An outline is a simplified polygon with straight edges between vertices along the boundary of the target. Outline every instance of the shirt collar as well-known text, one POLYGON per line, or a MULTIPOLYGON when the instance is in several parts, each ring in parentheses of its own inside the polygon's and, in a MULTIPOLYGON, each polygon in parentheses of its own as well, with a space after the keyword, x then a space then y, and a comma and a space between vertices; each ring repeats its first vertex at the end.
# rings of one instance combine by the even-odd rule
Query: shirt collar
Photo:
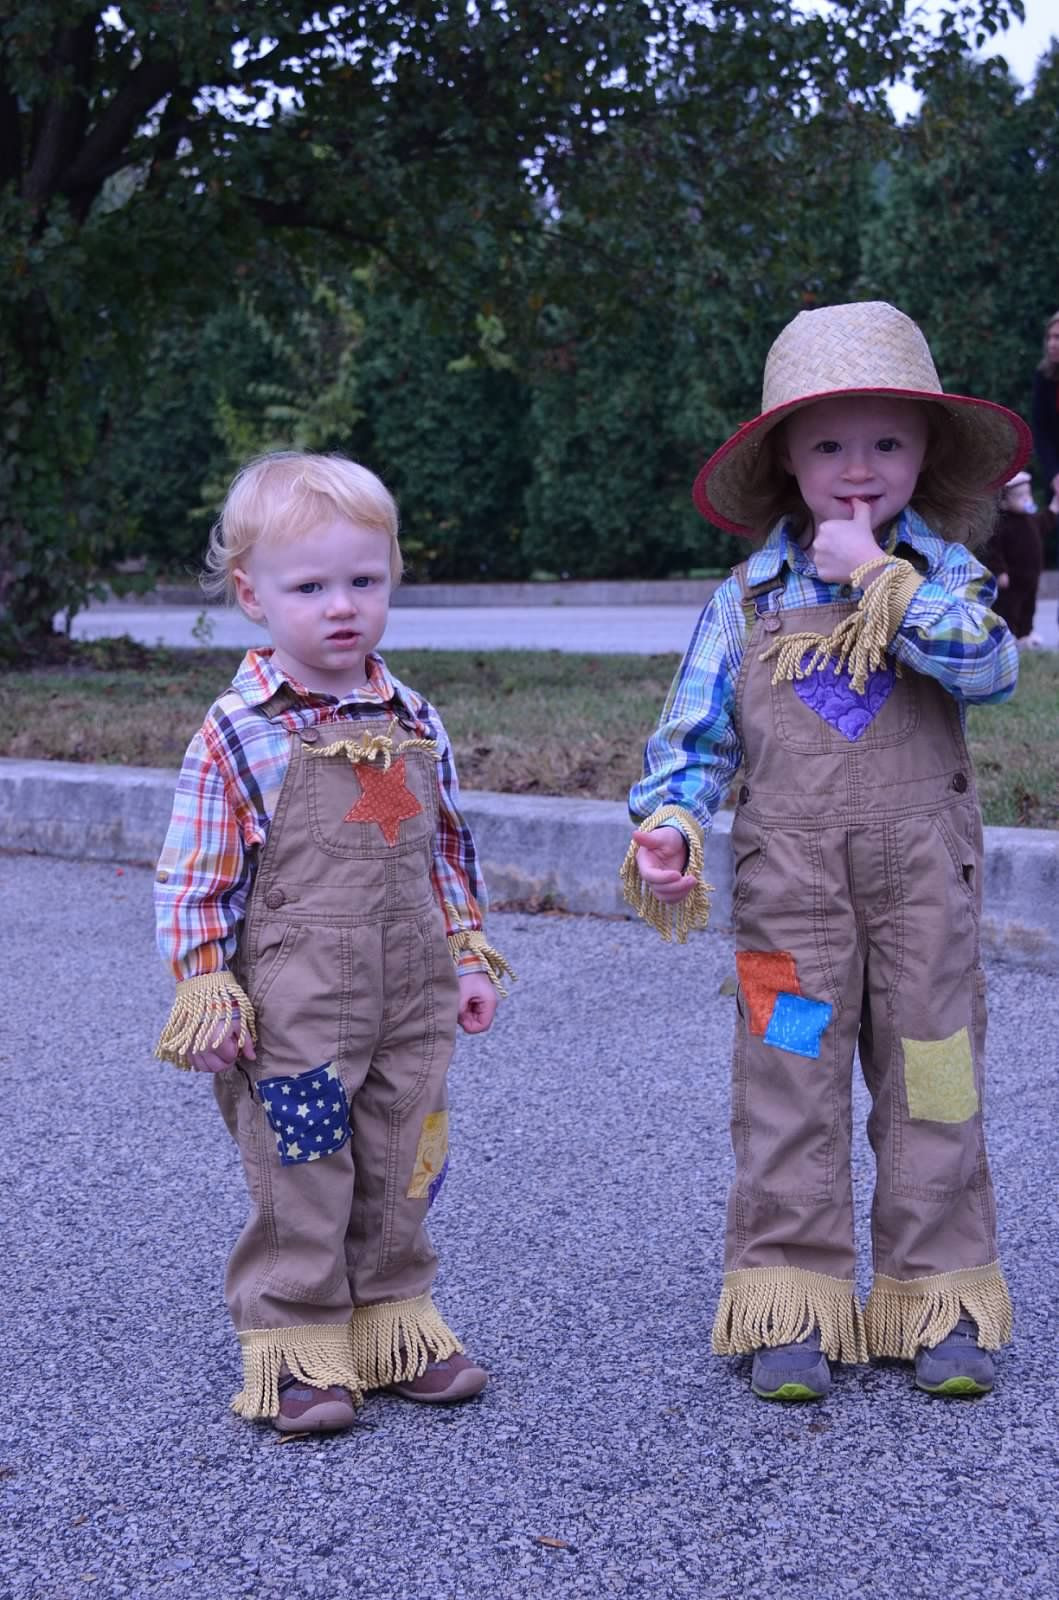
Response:
POLYGON ((366 662, 369 683, 337 702, 332 696, 308 689, 284 671, 275 661, 272 646, 248 650, 235 675, 232 686, 248 706, 255 708, 266 705, 281 694, 293 699, 305 708, 332 704, 361 703, 390 705, 395 702, 411 713, 414 709, 407 705, 397 681, 393 678, 381 656, 370 653, 366 662))
MULTIPOLYGON (((777 577, 785 565, 794 573, 812 575, 812 565, 807 551, 802 548, 784 520, 774 527, 763 546, 752 554, 748 561, 747 582, 752 587, 777 577)), ((932 531, 913 509, 906 508, 899 514, 894 551, 896 555, 902 543, 924 557, 932 570, 942 559, 945 541, 932 531)))

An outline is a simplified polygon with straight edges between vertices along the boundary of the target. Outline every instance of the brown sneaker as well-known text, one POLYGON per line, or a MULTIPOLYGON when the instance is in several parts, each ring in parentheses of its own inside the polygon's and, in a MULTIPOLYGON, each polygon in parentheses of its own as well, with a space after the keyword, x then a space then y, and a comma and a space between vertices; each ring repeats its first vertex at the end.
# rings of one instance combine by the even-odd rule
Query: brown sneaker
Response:
POLYGON ((355 1418, 356 1411, 351 1394, 346 1388, 337 1386, 316 1388, 303 1383, 284 1369, 279 1380, 279 1413, 271 1419, 273 1427, 282 1433, 323 1432, 340 1430, 350 1426, 355 1418))
POLYGON ((489 1381, 487 1372, 463 1354, 455 1353, 445 1359, 429 1361, 423 1373, 417 1377, 389 1385, 387 1391, 409 1400, 433 1404, 444 1404, 466 1400, 479 1394, 489 1381))

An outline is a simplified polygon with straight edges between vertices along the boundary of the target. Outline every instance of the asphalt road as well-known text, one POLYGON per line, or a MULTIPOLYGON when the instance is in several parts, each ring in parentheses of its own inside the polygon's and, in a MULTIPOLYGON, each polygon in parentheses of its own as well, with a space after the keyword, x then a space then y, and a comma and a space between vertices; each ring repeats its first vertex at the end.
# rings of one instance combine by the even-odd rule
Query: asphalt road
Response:
MULTIPOLYGON (((452 1076, 454 1156, 433 1227, 443 1263, 437 1299, 494 1379, 481 1401, 443 1413, 374 1397, 348 1435, 290 1443, 227 1412, 238 1363, 221 1296, 222 1269, 244 1208, 235 1156, 204 1081, 151 1062, 150 1047, 169 1006, 170 984, 154 954, 146 870, 1 856, 4 1170, 0 1582, 3 1600, 282 1598, 286 1600, 522 1600, 522 1596, 720 1600, 929 1600, 1005 1595, 1053 1600, 1059 1586, 1056 1509, 1055 1210, 1059 1003, 1054 978, 997 965, 991 972, 992 1051, 991 1146, 1017 1331, 992 1396, 978 1402, 935 1402, 913 1391, 907 1366, 844 1369, 821 1407, 769 1407, 748 1396, 746 1363, 707 1355, 729 1169, 726 1074, 732 1001, 717 992, 733 964, 728 940, 712 933, 674 950, 636 923, 507 913, 493 917, 490 932, 522 976, 489 1037, 461 1042, 452 1076)), ((861 1140, 856 1156, 862 1222, 871 1161, 861 1140)))
MULTIPOLYGON (((486 650, 516 648, 610 653, 625 652, 639 653, 684 652, 699 614, 699 607, 682 605, 413 607, 404 605, 391 608, 384 641, 385 649, 437 648, 486 650)), ((207 628, 198 627, 203 613, 194 607, 137 607, 124 605, 89 609, 74 619, 73 635, 84 640, 125 633, 144 643, 188 647, 203 644, 245 648, 263 642, 263 631, 236 610, 213 606, 205 613, 207 628)), ((1035 626, 1046 648, 1059 647, 1056 598, 1046 598, 1037 607, 1035 626)))

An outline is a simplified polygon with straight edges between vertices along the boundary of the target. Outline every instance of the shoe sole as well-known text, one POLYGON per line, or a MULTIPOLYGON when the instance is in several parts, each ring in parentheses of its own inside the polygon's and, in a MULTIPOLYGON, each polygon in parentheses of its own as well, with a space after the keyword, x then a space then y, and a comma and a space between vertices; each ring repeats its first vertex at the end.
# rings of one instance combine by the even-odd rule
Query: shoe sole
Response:
POLYGON ((447 1404, 456 1403, 473 1398, 482 1392, 489 1379, 466 1373, 458 1376, 448 1389, 434 1394, 418 1392, 401 1384, 388 1385, 387 1392, 409 1401, 421 1404, 447 1404))
POLYGON ((752 1391, 757 1397, 767 1400, 794 1401, 817 1401, 825 1398, 825 1394, 810 1388, 806 1385, 795 1382, 786 1382, 774 1390, 765 1390, 756 1386, 752 1385, 752 1391))
POLYGON ((297 1418, 287 1418, 280 1415, 270 1419, 274 1428, 281 1433, 309 1433, 338 1431, 352 1426, 355 1419, 355 1411, 349 1407, 338 1403, 326 1403, 297 1418))
POLYGON ((916 1387, 926 1393, 945 1397, 968 1398, 980 1397, 991 1392, 992 1384, 982 1384, 969 1376, 955 1376, 937 1385, 929 1385, 916 1379, 916 1387))

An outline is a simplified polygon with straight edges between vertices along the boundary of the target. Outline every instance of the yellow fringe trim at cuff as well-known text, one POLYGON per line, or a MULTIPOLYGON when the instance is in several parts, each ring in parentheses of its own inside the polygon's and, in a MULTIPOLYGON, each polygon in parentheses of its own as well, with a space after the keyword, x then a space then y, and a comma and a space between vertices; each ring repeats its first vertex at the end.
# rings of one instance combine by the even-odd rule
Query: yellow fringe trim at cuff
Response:
POLYGON ((877 1276, 864 1309, 869 1348, 873 1356, 912 1360, 920 1346, 934 1347, 952 1331, 962 1314, 972 1318, 979 1328, 978 1346, 995 1351, 1011 1339, 1013 1315, 1008 1289, 997 1261, 981 1267, 903 1281, 877 1276))
MULTIPOLYGON (((798 632, 779 639, 759 656, 762 662, 776 658, 772 684, 806 678, 832 660, 836 675, 848 668, 854 692, 863 693, 868 674, 884 664, 886 649, 901 623, 910 599, 923 581, 915 568, 901 557, 890 560, 879 575, 871 581, 854 612, 837 624, 829 637, 813 632, 798 632)), ((855 580, 879 564, 875 559, 858 567, 850 577, 855 580)))
POLYGON ((744 1355, 760 1348, 798 1342, 817 1327, 820 1332, 822 1348, 829 1358, 844 1363, 867 1363, 868 1355, 864 1319, 853 1283, 803 1269, 784 1266, 740 1269, 726 1274, 712 1332, 712 1349, 716 1355, 744 1355))
POLYGON ((238 1014, 240 1026, 238 1045, 241 1050, 249 1038, 256 1040, 256 1020, 253 1006, 234 976, 227 969, 190 978, 179 982, 171 1012, 157 1043, 155 1053, 157 1059, 169 1062, 185 1070, 190 1070, 190 1056, 206 1049, 219 1040, 230 1030, 238 1014))
POLYGON ((411 1380, 423 1373, 429 1360, 442 1360, 465 1349, 434 1306, 429 1292, 413 1299, 354 1307, 350 1326, 353 1355, 365 1389, 373 1389, 411 1380))
POLYGON ((704 833, 696 818, 682 807, 666 805, 638 824, 639 831, 649 832, 663 825, 675 826, 684 834, 688 848, 687 872, 698 881, 685 900, 676 904, 667 904, 659 900, 641 876, 637 861, 637 844, 631 842, 619 874, 625 900, 649 926, 653 927, 666 942, 685 943, 690 932, 704 930, 709 923, 710 899, 714 886, 704 881, 704 833))
MULTIPOLYGON (((465 952, 470 952, 479 959, 487 975, 502 997, 506 997, 507 993, 502 981, 505 975, 513 981, 517 981, 517 975, 506 959, 489 944, 484 933, 476 930, 462 930, 447 935, 448 948, 455 963, 459 966, 459 957, 465 952)), ((444 909, 448 922, 458 921, 459 913, 449 902, 445 902, 444 909)))
POLYGON ((231 1401, 231 1410, 250 1420, 275 1417, 279 1410, 279 1375, 283 1362, 298 1381, 314 1388, 341 1386, 349 1391, 355 1404, 361 1404, 364 1388, 353 1357, 349 1323, 304 1325, 274 1329, 248 1330, 239 1333, 244 1369, 244 1387, 231 1401))

